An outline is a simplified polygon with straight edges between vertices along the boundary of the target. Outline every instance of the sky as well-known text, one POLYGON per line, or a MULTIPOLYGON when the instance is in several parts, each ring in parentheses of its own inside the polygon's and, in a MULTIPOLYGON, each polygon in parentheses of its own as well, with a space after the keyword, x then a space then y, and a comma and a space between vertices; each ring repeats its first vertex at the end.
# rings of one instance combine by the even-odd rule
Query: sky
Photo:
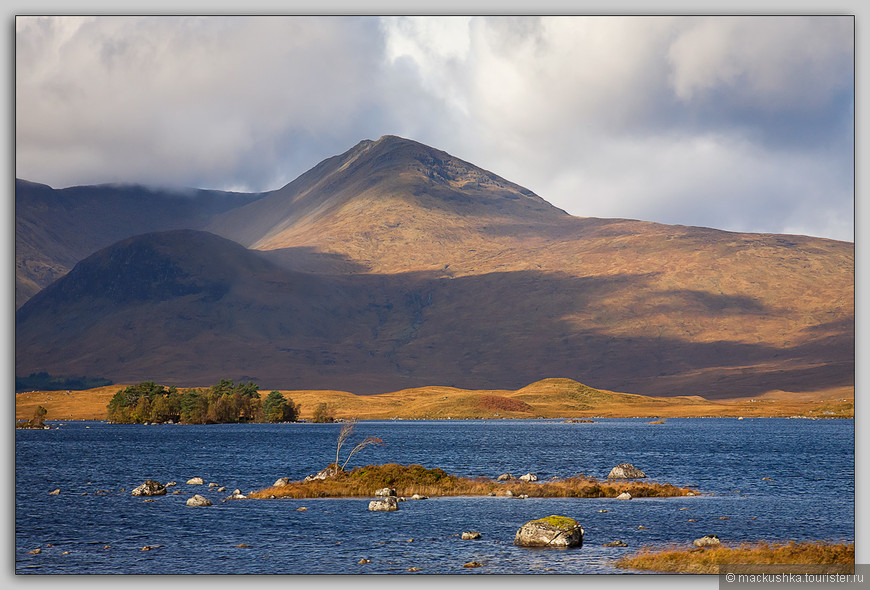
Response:
POLYGON ((15 19, 15 176, 55 187, 116 182, 259 192, 280 188, 325 158, 342 153, 360 141, 393 133, 441 149, 523 186, 573 215, 624 218, 752 232, 793 233, 853 241, 855 222, 855 18, 846 16, 403 16, 137 16, 45 17, 18 15, 15 19))

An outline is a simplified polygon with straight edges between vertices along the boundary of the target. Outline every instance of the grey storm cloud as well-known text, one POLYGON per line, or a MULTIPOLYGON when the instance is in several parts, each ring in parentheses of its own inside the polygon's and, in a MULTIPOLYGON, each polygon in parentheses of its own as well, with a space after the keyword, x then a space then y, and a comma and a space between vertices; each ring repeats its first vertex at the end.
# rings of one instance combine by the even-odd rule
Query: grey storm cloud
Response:
POLYGON ((360 140, 394 133, 440 148, 523 185, 574 215, 630 218, 749 231, 800 233, 852 240, 854 199, 854 19, 843 17, 39 17, 16 17, 16 176, 57 186, 104 182, 135 182, 258 191, 278 188, 323 159, 347 149, 360 140))

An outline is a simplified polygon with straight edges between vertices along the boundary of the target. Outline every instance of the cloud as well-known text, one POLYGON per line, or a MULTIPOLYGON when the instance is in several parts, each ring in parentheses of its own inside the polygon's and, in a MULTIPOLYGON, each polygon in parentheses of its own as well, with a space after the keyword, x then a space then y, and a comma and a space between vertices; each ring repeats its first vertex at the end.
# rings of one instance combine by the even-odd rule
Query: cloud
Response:
POLYGON ((854 87, 853 18, 844 17, 597 17, 176 17, 16 18, 16 175, 57 186, 79 183, 127 181, 252 190, 275 189, 325 158, 344 151, 362 139, 394 133, 438 147, 525 186, 572 214, 635 218, 748 231, 789 231, 852 239, 854 87))

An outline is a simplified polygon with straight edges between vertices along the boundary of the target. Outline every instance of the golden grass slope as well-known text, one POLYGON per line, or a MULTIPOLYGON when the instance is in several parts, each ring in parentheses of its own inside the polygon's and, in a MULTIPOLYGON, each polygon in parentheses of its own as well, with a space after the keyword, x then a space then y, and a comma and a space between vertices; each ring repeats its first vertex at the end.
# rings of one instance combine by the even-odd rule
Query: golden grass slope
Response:
MULTIPOLYGON (((789 417, 798 415, 810 418, 854 418, 854 388, 840 388, 809 393, 773 392, 757 397, 710 401, 698 396, 656 397, 607 391, 592 388, 570 379, 553 378, 536 382, 517 390, 469 390, 438 386, 415 388, 373 395, 357 395, 348 391, 316 390, 282 391, 284 395, 301 405, 301 418, 310 420, 316 406, 325 402, 330 413, 337 419, 464 419, 632 417, 789 417)), ((114 385, 83 391, 43 391, 16 394, 16 420, 31 419, 37 406, 44 406, 48 411, 47 420, 105 420, 106 406, 114 394, 127 385, 114 385)))

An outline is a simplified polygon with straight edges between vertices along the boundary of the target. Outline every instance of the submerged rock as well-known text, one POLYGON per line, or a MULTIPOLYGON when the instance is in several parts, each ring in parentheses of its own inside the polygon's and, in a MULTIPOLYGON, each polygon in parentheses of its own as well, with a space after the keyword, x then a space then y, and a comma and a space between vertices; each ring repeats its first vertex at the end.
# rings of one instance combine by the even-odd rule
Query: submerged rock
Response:
POLYGON ((398 510, 398 502, 396 496, 388 496, 381 499, 370 501, 368 509, 371 511, 394 511, 398 510))
POLYGON ((647 478, 646 474, 629 463, 621 463, 612 469, 607 477, 617 479, 628 479, 647 478))
POLYGON ((466 531, 462 533, 461 538, 463 540, 476 540, 481 539, 481 533, 477 531, 466 531))
POLYGON ((165 495, 167 492, 166 487, 154 480, 149 479, 131 492, 132 496, 150 496, 165 495))
POLYGON ((551 515, 551 516, 527 522, 520 527, 515 536, 514 545, 529 547, 576 547, 582 545, 584 531, 576 520, 563 516, 551 515))
POLYGON ((624 541, 620 540, 616 540, 611 542, 603 544, 602 546, 605 547, 627 547, 628 545, 624 541))

